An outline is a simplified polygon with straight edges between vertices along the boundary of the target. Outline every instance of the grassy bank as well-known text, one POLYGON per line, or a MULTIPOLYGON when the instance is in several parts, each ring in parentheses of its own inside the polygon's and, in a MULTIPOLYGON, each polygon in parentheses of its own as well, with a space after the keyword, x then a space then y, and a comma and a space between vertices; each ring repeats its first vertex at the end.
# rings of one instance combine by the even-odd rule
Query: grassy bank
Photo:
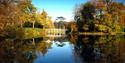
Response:
POLYGON ((32 38, 36 38, 45 36, 44 29, 38 28, 24 28, 25 32, 24 37, 25 39, 32 38))
POLYGON ((119 35, 117 34, 125 35, 125 32, 112 32, 108 33, 100 32, 80 32, 77 34, 82 35, 119 35))

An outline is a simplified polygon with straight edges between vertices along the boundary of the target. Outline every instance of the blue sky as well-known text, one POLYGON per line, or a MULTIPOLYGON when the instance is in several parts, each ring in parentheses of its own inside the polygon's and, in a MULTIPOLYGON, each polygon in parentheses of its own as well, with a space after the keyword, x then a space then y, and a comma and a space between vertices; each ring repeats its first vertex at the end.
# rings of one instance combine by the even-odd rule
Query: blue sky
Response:
POLYGON ((73 19, 73 11, 76 4, 79 4, 87 2, 89 0, 32 0, 32 4, 33 4, 37 7, 39 11, 42 11, 43 9, 47 12, 49 16, 51 16, 54 21, 56 17, 61 16, 65 17, 67 21, 68 19, 68 21, 72 19, 73 19))

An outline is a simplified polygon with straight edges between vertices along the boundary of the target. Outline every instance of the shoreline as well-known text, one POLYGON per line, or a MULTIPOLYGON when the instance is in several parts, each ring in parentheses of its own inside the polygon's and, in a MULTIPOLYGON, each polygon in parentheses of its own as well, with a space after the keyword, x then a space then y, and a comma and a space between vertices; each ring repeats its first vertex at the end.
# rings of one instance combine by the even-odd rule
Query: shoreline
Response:
POLYGON ((107 33, 101 32, 78 32, 79 35, 125 35, 125 32, 118 32, 120 33, 116 32, 107 33))

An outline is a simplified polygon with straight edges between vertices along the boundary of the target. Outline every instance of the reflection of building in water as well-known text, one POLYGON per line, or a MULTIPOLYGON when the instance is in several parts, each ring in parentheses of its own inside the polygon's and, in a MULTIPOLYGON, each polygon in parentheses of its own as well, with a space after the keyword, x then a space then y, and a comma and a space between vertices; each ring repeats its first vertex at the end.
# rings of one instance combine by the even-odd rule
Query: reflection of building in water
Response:
POLYGON ((66 45, 65 42, 67 42, 67 41, 66 37, 57 37, 54 39, 54 43, 59 47, 62 47, 66 45))
POLYGON ((58 47, 62 47, 66 44, 64 42, 60 42, 56 41, 58 42, 54 42, 58 47))
POLYGON ((105 35, 102 40, 102 36, 100 41, 100 37, 94 36, 78 36, 78 38, 74 46, 74 54, 76 57, 77 58, 81 58, 82 61, 88 63, 124 63, 125 61, 125 50, 123 49, 125 49, 124 45, 125 47, 125 42, 119 38, 115 37, 116 36, 108 37, 107 38, 107 40, 104 40, 106 37, 105 35), (119 41, 120 40, 122 41, 119 41), (98 42, 100 43, 97 43, 98 42), (102 43, 103 42, 105 43, 102 43))

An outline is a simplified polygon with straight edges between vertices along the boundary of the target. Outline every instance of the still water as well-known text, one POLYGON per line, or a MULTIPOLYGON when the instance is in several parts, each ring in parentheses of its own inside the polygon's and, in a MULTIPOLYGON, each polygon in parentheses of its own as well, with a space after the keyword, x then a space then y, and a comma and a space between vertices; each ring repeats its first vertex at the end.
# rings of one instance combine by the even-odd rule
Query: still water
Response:
POLYGON ((45 37, 28 39, 22 40, 12 39, 8 39, 0 40, 0 63, 125 63, 125 36, 92 36, 74 35, 68 35, 70 36, 60 37, 62 36, 56 37, 45 37))

